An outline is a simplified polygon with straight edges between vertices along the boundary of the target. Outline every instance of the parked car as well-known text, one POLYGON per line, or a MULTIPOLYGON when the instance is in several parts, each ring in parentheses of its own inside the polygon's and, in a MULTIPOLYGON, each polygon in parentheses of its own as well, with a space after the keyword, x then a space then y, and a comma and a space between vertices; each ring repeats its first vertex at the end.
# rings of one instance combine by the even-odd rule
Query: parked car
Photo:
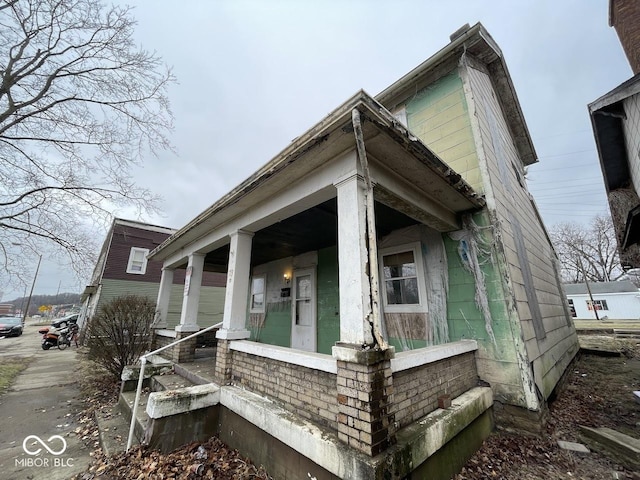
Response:
POLYGON ((13 316, 14 317, 4 317, 0 318, 0 337, 20 336, 23 332, 22 318, 13 316))
POLYGON ((52 321, 52 326, 56 328, 63 328, 69 325, 70 324, 76 324, 79 316, 79 314, 75 313, 77 314, 71 314, 64 317, 59 318, 52 321))

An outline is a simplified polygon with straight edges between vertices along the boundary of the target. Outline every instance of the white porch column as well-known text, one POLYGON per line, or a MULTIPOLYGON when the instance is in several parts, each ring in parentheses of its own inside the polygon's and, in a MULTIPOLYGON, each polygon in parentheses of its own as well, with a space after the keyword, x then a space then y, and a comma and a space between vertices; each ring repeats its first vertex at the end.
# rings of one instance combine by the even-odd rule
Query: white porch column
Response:
POLYGON ((250 264, 253 233, 239 230, 231 234, 228 270, 223 319, 223 326, 216 334, 217 338, 228 340, 245 339, 250 337, 250 333, 245 327, 247 314, 250 272, 250 264))
POLYGON ((194 332, 199 330, 197 323, 199 305, 199 301, 203 272, 205 254, 199 253, 194 253, 189 255, 186 275, 185 280, 183 301, 180 321, 180 325, 176 326, 175 330, 179 332, 194 332))
POLYGON ((371 327, 366 318, 370 308, 370 299, 371 293, 369 279, 367 273, 368 257, 366 247, 366 217, 365 186, 362 180, 357 174, 336 184, 337 192, 338 222, 338 249, 340 304, 340 342, 354 345, 373 344, 373 338, 371 327))
POLYGON ((156 311, 154 324, 154 328, 167 328, 167 319, 171 293, 173 284, 174 273, 174 269, 164 268, 163 266, 156 306, 156 311))

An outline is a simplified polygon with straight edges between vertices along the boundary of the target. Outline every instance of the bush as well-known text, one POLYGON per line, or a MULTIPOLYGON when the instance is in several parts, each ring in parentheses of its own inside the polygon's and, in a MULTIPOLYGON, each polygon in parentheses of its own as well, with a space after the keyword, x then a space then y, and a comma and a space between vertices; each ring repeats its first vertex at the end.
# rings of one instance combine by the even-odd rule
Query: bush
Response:
POLYGON ((118 297, 103 305, 88 325, 85 339, 89 352, 89 358, 101 365, 112 375, 119 380, 124 367, 135 363, 149 348, 151 339, 151 330, 150 326, 154 318, 155 310, 155 304, 147 297, 128 295, 118 297))

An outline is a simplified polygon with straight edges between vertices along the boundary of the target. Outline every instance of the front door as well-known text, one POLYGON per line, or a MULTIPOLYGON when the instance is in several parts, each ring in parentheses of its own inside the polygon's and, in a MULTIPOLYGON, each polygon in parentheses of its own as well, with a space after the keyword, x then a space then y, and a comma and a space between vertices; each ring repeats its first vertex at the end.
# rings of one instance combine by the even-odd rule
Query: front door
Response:
POLYGON ((297 270, 293 272, 292 287, 292 324, 291 347, 297 349, 316 352, 316 300, 315 277, 315 269, 311 268, 309 269, 297 270))

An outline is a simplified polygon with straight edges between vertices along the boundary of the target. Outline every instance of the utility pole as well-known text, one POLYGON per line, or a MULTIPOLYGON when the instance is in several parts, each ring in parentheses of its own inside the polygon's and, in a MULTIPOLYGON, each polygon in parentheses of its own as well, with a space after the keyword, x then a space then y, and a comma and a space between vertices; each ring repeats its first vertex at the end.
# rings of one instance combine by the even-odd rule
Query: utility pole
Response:
POLYGON ((42 256, 43 255, 39 254, 39 258, 36 270, 30 292, 23 315, 23 324, 25 324, 27 315, 34 289, 38 274, 42 256))
POLYGON ((582 257, 578 256, 578 261, 583 277, 586 286, 590 301, 591 306, 593 309, 595 316, 596 320, 599 321, 599 317, 598 313, 597 308, 593 299, 592 293, 585 273, 581 258, 582 257))

